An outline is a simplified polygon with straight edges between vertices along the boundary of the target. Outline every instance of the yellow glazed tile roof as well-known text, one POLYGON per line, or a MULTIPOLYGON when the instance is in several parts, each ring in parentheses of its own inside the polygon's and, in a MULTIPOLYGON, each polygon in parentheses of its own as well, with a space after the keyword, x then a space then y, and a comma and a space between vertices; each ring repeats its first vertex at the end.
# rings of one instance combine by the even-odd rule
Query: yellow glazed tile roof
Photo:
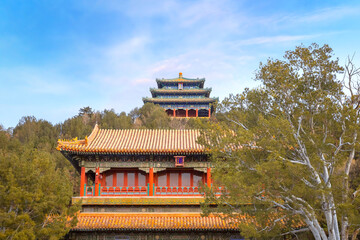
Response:
POLYGON ((196 142, 200 134, 200 130, 188 130, 150 129, 100 129, 96 124, 90 136, 84 140, 79 140, 75 139, 70 141, 59 139, 57 149, 61 151, 66 151, 88 153, 101 153, 140 154, 159 153, 157 154, 168 153, 178 154, 181 153, 187 154, 192 153, 204 153, 205 148, 196 142))
POLYGON ((151 92, 168 93, 206 93, 211 92, 211 89, 208 88, 204 89, 181 89, 183 90, 175 89, 166 89, 162 88, 164 89, 150 89, 151 92))
POLYGON ((157 89, 151 88, 150 91, 151 92, 153 97, 157 96, 159 94, 172 94, 170 93, 177 94, 205 94, 205 97, 209 97, 212 90, 211 88, 189 89, 181 89, 183 90, 175 89, 169 89, 163 88, 157 89))
POLYGON ((198 79, 182 78, 175 78, 171 79, 156 79, 157 82, 203 82, 206 80, 203 78, 198 79))
MULTIPOLYGON (((235 223, 216 216, 201 217, 200 213, 80 213, 78 217, 78 223, 72 230, 76 231, 107 230, 181 230, 237 230, 237 227, 235 223)), ((239 221, 246 221, 245 217, 239 221)))
MULTIPOLYGON (((76 231, 83 231, 132 230, 154 230, 158 231, 175 230, 217 230, 234 231, 238 230, 238 224, 241 223, 249 224, 254 222, 253 218, 242 214, 235 219, 224 219, 218 216, 211 215, 203 217, 198 213, 136 213, 132 212, 130 213, 80 213, 78 216, 78 224, 71 230, 76 231)), ((300 219, 291 221, 292 228, 298 229, 304 227, 305 225, 300 219)), ((284 227, 286 227, 286 220, 282 219, 279 223, 284 227)))
POLYGON ((152 102, 156 103, 167 102, 203 102, 207 103, 210 102, 214 102, 218 100, 214 98, 143 98, 143 101, 146 102, 152 102))

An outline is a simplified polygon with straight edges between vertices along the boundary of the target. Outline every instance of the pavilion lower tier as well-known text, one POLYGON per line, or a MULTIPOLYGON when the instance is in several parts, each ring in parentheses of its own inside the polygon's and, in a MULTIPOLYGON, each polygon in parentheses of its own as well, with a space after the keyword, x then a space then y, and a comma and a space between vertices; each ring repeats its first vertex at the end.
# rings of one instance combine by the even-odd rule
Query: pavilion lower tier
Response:
POLYGON ((210 117, 212 113, 212 108, 210 104, 194 104, 196 105, 190 104, 159 104, 160 106, 164 108, 168 115, 172 117, 210 117))
MULTIPOLYGON (((149 168, 147 172, 139 168, 111 168, 100 173, 100 167, 96 168, 95 173, 91 171, 86 172, 86 168, 81 166, 80 196, 156 196, 160 197, 165 196, 200 196, 204 194, 201 191, 201 186, 206 186, 212 189, 211 168, 204 168, 205 172, 197 170, 193 168, 167 168, 161 169, 154 172, 154 168, 149 168)), ((222 187, 213 188, 213 190, 219 196, 224 189, 222 187)))
POLYGON ((187 109, 189 108, 181 109, 167 109, 165 108, 168 115, 172 117, 210 117, 211 115, 211 108, 207 109, 187 109))
MULTIPOLYGON (((155 186, 154 183, 151 189, 148 183, 147 186, 101 186, 101 184, 97 185, 98 191, 95 191, 95 184, 91 185, 84 184, 84 192, 83 196, 202 196, 203 194, 198 186, 155 186)), ((221 193, 224 189, 221 187, 217 187, 219 188, 213 189, 216 195, 221 195, 221 193)))

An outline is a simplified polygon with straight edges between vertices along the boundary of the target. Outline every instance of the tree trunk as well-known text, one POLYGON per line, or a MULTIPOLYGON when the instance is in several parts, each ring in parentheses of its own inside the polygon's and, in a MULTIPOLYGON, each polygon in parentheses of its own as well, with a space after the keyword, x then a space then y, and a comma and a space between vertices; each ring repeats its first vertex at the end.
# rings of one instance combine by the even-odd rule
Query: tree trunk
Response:
MULTIPOLYGON (((343 186, 344 184, 344 190, 342 198, 343 203, 345 203, 348 201, 349 187, 349 176, 351 164, 352 160, 353 161, 355 154, 355 147, 353 146, 352 150, 349 156, 345 166, 345 174, 344 181, 343 186)), ((348 225, 349 225, 348 221, 348 217, 346 213, 347 212, 345 212, 341 219, 341 239, 348 239, 348 225)), ((354 144, 357 139, 357 132, 355 132, 353 136, 353 143, 354 141, 354 144)))
POLYGON ((359 228, 355 230, 352 236, 352 240, 356 240, 357 238, 358 233, 359 235, 360 229, 360 228, 359 228))
POLYGON ((313 237, 314 235, 315 240, 323 240, 323 239, 320 234, 319 230, 315 227, 311 221, 305 221, 307 224, 309 228, 312 233, 313 237))
POLYGON ((347 240, 348 238, 348 218, 346 213, 344 213, 344 215, 341 220, 341 239, 343 239, 347 240))
POLYGON ((340 236, 339 227, 337 219, 337 213, 336 208, 332 194, 331 193, 324 197, 323 207, 323 211, 325 215, 326 219, 329 237, 330 240, 340 240, 340 236))

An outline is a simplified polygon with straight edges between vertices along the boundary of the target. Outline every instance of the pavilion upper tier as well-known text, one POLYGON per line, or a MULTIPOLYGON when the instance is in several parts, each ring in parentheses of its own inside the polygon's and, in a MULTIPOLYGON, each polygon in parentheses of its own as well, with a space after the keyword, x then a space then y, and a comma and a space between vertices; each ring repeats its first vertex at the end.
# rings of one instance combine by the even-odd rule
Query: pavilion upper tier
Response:
POLYGON ((178 78, 168 79, 163 79, 165 78, 159 79, 157 77, 156 81, 159 89, 173 84, 184 83, 190 84, 199 88, 203 88, 204 86, 205 78, 198 78, 194 79, 188 78, 184 78, 182 77, 182 73, 180 73, 178 78))
MULTIPOLYGON (((165 88, 158 89, 156 88, 150 88, 150 92, 151 92, 153 98, 157 97, 166 96, 172 96, 169 94, 178 94, 178 90, 177 89, 165 88)), ((184 95, 188 95, 189 96, 194 95, 196 96, 200 94, 204 94, 205 97, 209 97, 210 94, 212 90, 212 88, 202 88, 204 89, 198 88, 194 88, 190 89, 183 89, 181 93, 184 95)))
POLYGON ((180 72, 179 77, 171 79, 156 79, 158 89, 152 88, 150 90, 152 97, 143 98, 144 103, 150 102, 151 103, 157 104, 164 108, 168 115, 175 117, 210 117, 214 109, 213 104, 219 100, 216 98, 210 98, 211 88, 204 88, 205 78, 198 78, 194 79, 190 78, 184 78, 180 72))

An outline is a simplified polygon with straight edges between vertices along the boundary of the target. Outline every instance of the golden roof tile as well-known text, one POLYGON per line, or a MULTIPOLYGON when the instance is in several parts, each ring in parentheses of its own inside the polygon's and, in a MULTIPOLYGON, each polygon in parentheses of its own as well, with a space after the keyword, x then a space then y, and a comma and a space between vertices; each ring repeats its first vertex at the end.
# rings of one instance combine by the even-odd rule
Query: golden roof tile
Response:
POLYGON ((76 231, 103 230, 174 230, 237 230, 237 226, 236 221, 232 221, 216 216, 211 215, 203 218, 199 213, 80 213, 78 216, 78 224, 71 230, 76 231))
POLYGON ((205 153, 205 148, 196 142, 200 134, 200 130, 189 129, 183 130, 157 129, 100 129, 96 123, 91 135, 84 140, 69 141, 67 140, 59 140, 57 148, 58 150, 63 151, 98 153, 113 153, 117 154, 134 153, 142 153, 146 154, 155 153, 205 153))
POLYGON ((198 103, 198 102, 207 103, 212 103, 217 101, 217 99, 215 98, 211 98, 207 97, 203 98, 179 98, 173 97, 175 98, 143 98, 143 101, 146 102, 160 103, 175 102, 173 103, 181 102, 198 103))

